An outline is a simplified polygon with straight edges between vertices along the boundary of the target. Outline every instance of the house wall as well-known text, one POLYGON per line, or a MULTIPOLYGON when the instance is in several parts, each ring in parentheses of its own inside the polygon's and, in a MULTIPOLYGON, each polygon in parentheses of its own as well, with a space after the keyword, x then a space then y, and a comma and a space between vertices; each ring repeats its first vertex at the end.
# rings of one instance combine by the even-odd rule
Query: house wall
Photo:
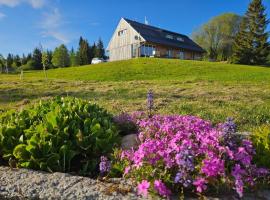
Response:
POLYGON ((147 43, 156 47, 156 57, 162 57, 160 58, 168 57, 168 50, 172 50, 172 58, 175 58, 180 59, 179 54, 180 51, 184 52, 184 59, 187 60, 200 60, 202 57, 202 53, 189 51, 184 49, 179 49, 166 46, 151 43, 147 43))
MULTIPOLYGON (((139 45, 139 43, 144 41, 144 39, 123 19, 121 19, 112 37, 107 49, 109 53, 110 61, 124 60, 132 58, 132 51, 133 45, 139 45), (118 35, 119 31, 123 31, 121 30, 126 30, 124 34, 120 36, 118 35), (139 37, 136 41, 135 36, 139 37)), ((135 53, 138 57, 139 53, 139 52, 135 53)))

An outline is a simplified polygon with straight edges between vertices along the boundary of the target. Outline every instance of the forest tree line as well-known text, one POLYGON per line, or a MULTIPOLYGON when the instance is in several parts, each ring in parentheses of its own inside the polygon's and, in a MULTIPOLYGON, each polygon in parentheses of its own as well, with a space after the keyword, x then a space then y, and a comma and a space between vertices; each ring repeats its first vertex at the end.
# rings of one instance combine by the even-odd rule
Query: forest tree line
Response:
POLYGON ((0 54, 0 72, 5 72, 8 70, 14 71, 27 70, 37 70, 57 68, 64 67, 76 66, 85 65, 91 64, 92 59, 96 57, 106 59, 105 51, 102 39, 100 39, 91 46, 86 39, 80 37, 79 42, 78 49, 75 51, 73 47, 70 51, 63 43, 52 51, 48 50, 44 51, 41 46, 34 49, 33 52, 26 55, 23 54, 22 56, 16 55, 9 53, 6 58, 0 54))
POLYGON ((261 0, 252 0, 244 16, 240 16, 233 13, 226 13, 219 16, 215 17, 203 25, 192 34, 192 39, 206 50, 205 59, 213 61, 228 61, 231 63, 253 65, 265 65, 270 64, 269 32, 267 32, 267 26, 269 23, 269 19, 267 19, 266 9, 261 0))

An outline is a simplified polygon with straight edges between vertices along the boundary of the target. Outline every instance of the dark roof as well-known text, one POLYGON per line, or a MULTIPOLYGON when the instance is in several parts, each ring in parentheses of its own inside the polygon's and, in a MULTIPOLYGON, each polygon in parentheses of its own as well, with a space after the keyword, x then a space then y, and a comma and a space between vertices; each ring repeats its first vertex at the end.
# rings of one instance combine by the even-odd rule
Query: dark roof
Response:
POLYGON ((200 46, 193 41, 187 36, 182 34, 177 33, 166 30, 156 27, 144 24, 131 20, 124 18, 124 20, 128 22, 146 41, 158 44, 165 45, 178 48, 181 48, 194 51, 201 52, 205 52, 200 46), (174 39, 169 39, 165 37, 168 35, 172 35, 174 39), (181 37, 184 41, 183 42, 176 40, 177 37, 181 37))

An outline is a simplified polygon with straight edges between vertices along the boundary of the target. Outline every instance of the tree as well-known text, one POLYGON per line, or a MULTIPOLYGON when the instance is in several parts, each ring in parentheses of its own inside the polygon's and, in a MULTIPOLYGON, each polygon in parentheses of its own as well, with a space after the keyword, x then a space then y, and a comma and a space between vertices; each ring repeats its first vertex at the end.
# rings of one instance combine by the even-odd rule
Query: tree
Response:
POLYGON ((52 62, 55 67, 66 67, 70 66, 70 60, 68 51, 65 45, 63 44, 58 47, 57 47, 53 53, 52 62))
POLYGON ((99 57, 98 52, 99 54, 96 43, 94 42, 93 46, 91 48, 91 52, 90 56, 91 58, 98 57, 99 57))
POLYGON ((269 53, 268 33, 266 30, 269 20, 267 20, 267 15, 265 11, 266 9, 262 3, 262 0, 253 0, 250 4, 246 13, 244 19, 241 24, 241 26, 234 43, 233 50, 234 50, 233 61, 234 63, 245 64, 255 65, 255 64, 259 65, 263 65, 267 63, 267 57, 269 53))
POLYGON ((5 68, 5 57, 4 59, 3 55, 0 54, 0 73, 3 73, 5 68))
POLYGON ((239 29, 239 26, 241 21, 241 17, 235 14, 231 13, 226 13, 219 16, 213 18, 208 22, 200 27, 197 31, 194 32, 192 36, 195 42, 204 48, 207 52, 207 57, 212 60, 227 60, 231 58, 232 54, 232 48, 235 37, 239 29))
POLYGON ((81 37, 80 36, 79 44, 78 55, 78 59, 79 65, 86 65, 91 63, 92 58, 91 53, 91 49, 87 40, 86 40, 81 37))
POLYGON ((21 66, 22 64, 21 59, 19 55, 16 55, 15 57, 14 55, 13 66, 17 68, 21 66))
POLYGON ((50 62, 48 54, 48 52, 44 51, 42 54, 42 61, 43 69, 47 70, 48 69, 50 68, 50 62))
POLYGON ((6 60, 6 67, 10 67, 8 68, 12 67, 13 61, 13 55, 9 53, 6 60))
POLYGON ((35 48, 33 52, 32 59, 34 67, 34 69, 41 70, 43 69, 42 62, 42 52, 40 48, 35 48))
POLYGON ((73 66, 78 66, 79 65, 77 53, 75 52, 73 48, 72 48, 70 52, 70 65, 73 66))
POLYGON ((101 58, 105 58, 105 51, 104 47, 103 42, 100 37, 97 44, 97 53, 96 57, 101 58))
POLYGON ((21 60, 21 64, 24 65, 28 62, 26 61, 28 61, 26 56, 24 55, 26 54, 23 54, 21 60))

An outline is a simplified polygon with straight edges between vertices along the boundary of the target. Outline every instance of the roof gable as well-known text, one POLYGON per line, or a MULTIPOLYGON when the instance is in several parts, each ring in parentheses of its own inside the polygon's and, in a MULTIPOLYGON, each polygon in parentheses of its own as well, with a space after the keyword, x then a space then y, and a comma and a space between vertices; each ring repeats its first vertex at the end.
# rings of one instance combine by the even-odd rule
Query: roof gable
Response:
POLYGON ((197 44, 188 37, 188 36, 170 31, 156 27, 144 24, 131 20, 124 18, 124 20, 132 26, 146 41, 155 43, 163 45, 167 45, 172 47, 181 48, 194 51, 200 52, 204 52, 204 50, 197 44))

